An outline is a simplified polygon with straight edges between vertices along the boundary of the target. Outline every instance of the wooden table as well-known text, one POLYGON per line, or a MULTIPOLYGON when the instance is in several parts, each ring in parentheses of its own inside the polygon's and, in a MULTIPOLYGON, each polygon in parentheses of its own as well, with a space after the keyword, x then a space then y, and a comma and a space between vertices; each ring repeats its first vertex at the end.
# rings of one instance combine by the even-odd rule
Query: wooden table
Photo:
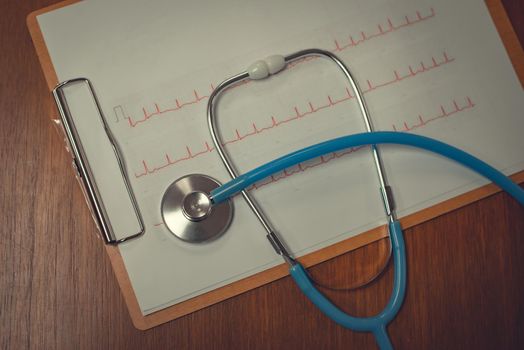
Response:
MULTIPOLYGON (((376 347, 372 336, 348 331, 331 322, 307 301, 288 277, 148 331, 138 331, 133 327, 102 243, 99 239, 79 188, 72 175, 69 155, 64 150, 63 141, 48 118, 54 108, 25 24, 26 14, 57 1, 32 0, 28 1, 3 1, 1 5, 0 107, 0 190, 1 239, 0 248, 0 349, 92 349, 148 348, 205 349, 268 349, 363 349, 376 347)), ((389 328, 393 343, 399 349, 524 349, 524 209, 504 194, 498 194, 408 230, 406 236, 408 255, 408 290, 405 303, 396 319, 389 328)), ((341 285, 357 281, 377 269, 384 243, 378 242, 315 267, 311 271, 317 278, 341 285)), ((380 310, 387 301, 392 281, 391 265, 379 280, 363 290, 352 292, 328 292, 329 296, 347 311, 361 315, 369 315, 380 310)), ((524 40, 524 8, 520 0, 505 0, 505 4, 520 39, 524 40)))

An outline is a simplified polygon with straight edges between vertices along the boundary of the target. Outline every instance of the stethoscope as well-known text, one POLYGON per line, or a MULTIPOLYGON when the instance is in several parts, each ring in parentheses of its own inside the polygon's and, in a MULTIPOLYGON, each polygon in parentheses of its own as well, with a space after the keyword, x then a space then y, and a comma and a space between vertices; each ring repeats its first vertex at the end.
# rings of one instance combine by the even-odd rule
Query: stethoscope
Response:
POLYGON ((232 221, 233 205, 229 198, 240 193, 266 232, 266 236, 273 248, 285 261, 289 266, 290 274, 304 294, 327 316, 342 326, 357 331, 373 333, 380 349, 393 349, 385 327, 395 318, 404 300, 406 285, 406 260, 404 240, 401 225, 396 216, 390 187, 387 182, 383 165, 377 145, 382 144, 399 144, 424 149, 451 159, 475 171, 495 183, 524 205, 524 190, 499 171, 477 158, 448 144, 426 137, 400 132, 375 132, 361 90, 346 65, 336 56, 330 52, 318 49, 308 49, 285 56, 275 55, 254 63, 245 71, 229 78, 218 85, 209 97, 207 108, 207 120, 213 144, 232 180, 223 185, 209 176, 198 174, 191 174, 178 179, 167 188, 161 201, 161 212, 166 227, 177 237, 187 242, 196 243, 215 239, 224 233, 232 221), (387 219, 394 264, 394 281, 393 288, 388 304, 380 313, 372 317, 356 317, 346 314, 319 292, 304 267, 292 257, 285 245, 273 228, 255 200, 246 189, 267 177, 303 162, 334 152, 353 147, 370 146, 379 182, 382 199, 387 219), (320 56, 330 59, 341 69, 350 84, 364 120, 367 132, 333 139, 298 150, 267 163, 241 175, 235 170, 218 134, 215 113, 216 105, 215 100, 226 89, 245 80, 259 80, 282 71, 290 62, 302 59, 309 56, 320 56))

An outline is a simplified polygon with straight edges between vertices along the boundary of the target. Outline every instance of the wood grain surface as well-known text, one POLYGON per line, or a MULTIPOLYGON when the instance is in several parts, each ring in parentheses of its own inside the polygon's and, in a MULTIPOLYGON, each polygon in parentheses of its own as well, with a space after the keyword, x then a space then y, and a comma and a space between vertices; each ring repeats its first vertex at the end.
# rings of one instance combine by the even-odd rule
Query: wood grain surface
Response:
MULTIPOLYGON (((64 150, 63 141, 49 120, 54 108, 25 23, 25 17, 31 12, 57 1, 2 1, 0 27, 0 167, 0 343, 1 349, 164 349, 375 349, 372 335, 350 332, 331 322, 307 301, 288 277, 145 332, 134 329, 101 240, 97 238, 96 231, 79 188, 72 174, 70 157, 64 150)), ((524 342, 524 210, 505 194, 498 194, 407 230, 406 237, 408 256, 408 290, 405 303, 398 316, 389 328, 393 343, 399 349, 523 349, 524 342)), ((312 268, 314 277, 330 285, 345 285, 363 279, 377 268, 387 244, 380 241, 312 268)), ((392 280, 391 266, 380 279, 365 289, 352 292, 326 292, 333 300, 347 311, 361 315, 370 315, 380 310, 388 299, 392 280)), ((504 4, 522 43, 524 36, 524 12, 520 0, 505 0, 504 4)))

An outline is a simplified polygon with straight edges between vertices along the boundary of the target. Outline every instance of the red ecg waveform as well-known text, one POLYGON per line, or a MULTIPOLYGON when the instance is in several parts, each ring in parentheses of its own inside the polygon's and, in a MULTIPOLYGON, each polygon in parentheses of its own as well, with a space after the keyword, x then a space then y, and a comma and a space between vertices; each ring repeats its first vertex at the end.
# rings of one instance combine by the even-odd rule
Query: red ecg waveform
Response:
MULTIPOLYGON (((447 112, 443 105, 439 105, 439 113, 429 117, 423 118, 421 114, 418 115, 418 123, 410 126, 405 122, 403 123, 404 129, 401 131, 408 131, 422 127, 434 121, 451 116, 455 114, 476 107, 469 96, 464 99, 465 103, 463 105, 459 105, 454 98, 451 103, 452 107, 447 112)), ((210 146, 208 142, 206 141, 202 150, 194 152, 186 144, 186 156, 173 160, 166 152, 164 164, 151 168, 148 165, 145 160, 142 160, 143 172, 134 174, 136 179, 147 175, 153 174, 161 170, 178 163, 190 160, 208 153, 213 152, 215 148, 210 146)), ((297 114, 289 118, 278 121, 272 115, 271 122, 268 126, 261 128, 252 123, 253 131, 241 135, 237 128, 235 131, 235 138, 225 141, 223 146, 243 140, 249 137, 258 135, 263 132, 289 122, 293 120, 297 120, 307 115, 315 113, 322 108, 315 108, 311 105, 311 110, 300 114, 296 108, 295 110, 297 114)), ((258 188, 267 184, 295 174, 328 162, 332 160, 355 151, 355 149, 348 150, 319 158, 319 162, 310 164, 304 164, 298 165, 296 170, 287 172, 285 171, 278 177, 272 176, 268 183, 257 184, 255 188, 258 188)), ((393 130, 398 131, 396 126, 392 125, 393 130)), ((332 100, 328 106, 334 105, 332 100)), ((345 100, 350 99, 345 96, 345 100)))
POLYGON ((408 15, 404 16, 404 21, 399 23, 395 25, 389 17, 387 19, 387 25, 386 29, 382 28, 382 24, 377 24, 377 31, 373 33, 367 35, 364 31, 360 31, 360 38, 355 39, 350 35, 346 44, 340 44, 338 40, 334 39, 335 48, 330 51, 335 52, 339 52, 348 49, 348 48, 357 46, 362 43, 398 30, 405 27, 411 26, 429 19, 435 17, 436 14, 434 9, 431 6, 429 15, 421 15, 420 11, 415 11, 416 17, 415 19, 410 19, 408 15))
POLYGON ((266 180, 252 185, 248 190, 258 189, 269 184, 277 182, 281 180, 303 172, 316 167, 327 163, 335 159, 340 158, 366 147, 367 146, 362 146, 358 147, 354 147, 340 152, 334 152, 330 154, 322 156, 316 159, 316 161, 308 164, 300 163, 295 167, 291 169, 284 169, 281 173, 276 175, 272 175, 266 180))
MULTIPOLYGON (((414 25, 429 19, 435 17, 436 13, 434 9, 430 7, 429 14, 422 15, 419 10, 415 11, 414 19, 406 15, 401 22, 395 24, 388 16, 385 21, 388 25, 377 24, 376 31, 367 33, 363 31, 359 31, 359 37, 355 38, 351 35, 343 42, 334 38, 334 48, 328 51, 335 52, 340 52, 359 45, 365 42, 373 39, 396 31, 402 28, 414 25)), ((154 111, 148 112, 144 106, 142 110, 143 115, 142 119, 135 119, 128 115, 124 116, 128 121, 129 126, 133 128, 147 121, 153 117, 167 113, 177 111, 191 105, 197 104, 203 100, 209 98, 209 94, 200 94, 193 88, 193 99, 186 101, 181 101, 177 98, 174 106, 163 109, 161 109, 158 103, 154 103, 154 111)), ((293 62, 287 65, 287 69, 293 67, 301 63, 317 57, 310 57, 310 58, 293 62)), ((210 94, 214 89, 214 85, 210 83, 210 94)), ((117 115, 116 121, 120 120, 117 115)), ((247 83, 248 81, 243 82, 247 83)))
MULTIPOLYGON (((428 123, 435 121, 435 120, 445 118, 462 111, 468 109, 472 108, 476 105, 472 101, 470 97, 466 97, 467 104, 463 106, 459 106, 457 102, 453 99, 453 110, 447 112, 441 104, 440 109, 440 114, 433 116, 434 117, 424 119, 419 113, 418 118, 418 122, 410 126, 405 122, 401 125, 404 127, 400 131, 408 131, 425 126, 428 123)), ((395 124, 393 124, 392 127, 394 131, 399 131, 395 124)))
MULTIPOLYGON (((270 176, 267 181, 252 185, 253 189, 257 189, 264 186, 278 181, 327 163, 334 159, 340 158, 356 151, 364 147, 364 146, 352 148, 341 152, 335 152, 327 156, 322 156, 318 158, 316 162, 309 164, 299 164, 294 168, 290 170, 285 170, 279 174, 270 176)), ((475 107, 475 106, 470 97, 465 97, 466 104, 460 107, 454 99, 452 102, 454 110, 446 111, 442 105, 440 107, 440 114, 434 116, 429 118, 423 119, 420 114, 418 115, 419 123, 409 126, 408 126, 406 122, 403 123, 404 129, 400 131, 410 131, 416 128, 419 128, 438 119, 445 118, 468 109, 475 107)), ((398 131, 394 124, 393 126, 394 131, 398 131)))

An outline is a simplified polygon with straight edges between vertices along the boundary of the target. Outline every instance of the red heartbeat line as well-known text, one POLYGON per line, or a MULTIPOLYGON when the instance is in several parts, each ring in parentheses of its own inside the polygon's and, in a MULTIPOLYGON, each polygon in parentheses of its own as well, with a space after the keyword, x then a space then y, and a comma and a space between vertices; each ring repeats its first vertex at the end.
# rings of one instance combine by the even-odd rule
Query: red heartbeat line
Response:
MULTIPOLYGON (((166 152, 165 157, 165 164, 151 168, 147 165, 146 161, 142 159, 143 172, 139 173, 135 173, 135 178, 139 178, 148 175, 153 174, 159 171, 175 164, 193 159, 208 153, 214 152, 215 148, 210 146, 206 140, 203 150, 194 153, 186 144, 186 156, 173 160, 166 152)), ((452 102, 452 108, 447 112, 443 105, 439 105, 439 114, 429 117, 424 118, 419 114, 417 123, 410 126, 405 122, 403 123, 404 129, 400 131, 410 131, 414 129, 419 128, 439 119, 445 118, 468 109, 475 107, 470 97, 466 97, 464 105, 460 106, 455 99, 452 102)), ((237 128, 235 131, 235 138, 224 142, 224 146, 233 143, 238 142, 252 136, 258 135, 265 131, 316 112, 322 108, 317 108, 315 112, 311 111, 296 115, 284 120, 278 121, 272 116, 270 125, 263 128, 259 128, 253 123, 253 131, 245 134, 241 135, 237 128)), ((334 159, 353 152, 357 149, 351 149, 340 153, 334 153, 330 156, 319 157, 321 163, 310 165, 312 164, 299 165, 295 171, 289 174, 291 175, 328 162, 334 159)), ((286 171, 278 179, 286 177, 286 171)), ((392 125, 393 130, 399 131, 395 125, 392 125)), ((275 181, 272 176, 270 181, 275 182, 275 181)), ((258 188, 264 185, 256 185, 258 188)))
MULTIPOLYGON (((454 109, 449 112, 447 112, 441 104, 440 109, 440 114, 432 117, 424 119, 419 113, 418 118, 418 122, 410 126, 409 127, 405 121, 402 125, 404 127, 399 130, 402 131, 410 131, 424 126, 429 123, 439 119, 445 118, 462 111, 468 109, 473 108, 475 105, 470 98, 471 97, 466 97, 467 104, 463 106, 459 106, 455 100, 452 101, 454 109)), ((394 131, 399 131, 394 123, 392 127, 394 131)))
MULTIPOLYGON (((396 31, 402 28, 414 25, 434 17, 436 14, 434 9, 430 7, 430 13, 427 15, 421 15, 420 11, 415 12, 416 19, 411 19, 406 15, 400 24, 394 24, 388 16, 386 20, 387 24, 385 30, 381 24, 377 24, 377 31, 372 33, 366 33, 360 30, 360 38, 355 39, 352 35, 348 36, 347 43, 342 43, 338 40, 334 40, 335 47, 328 51, 335 52, 340 52, 359 45, 365 42, 373 39, 396 31)), ((148 112, 143 106, 142 111, 143 115, 142 119, 135 120, 130 116, 126 116, 129 126, 133 128, 147 121, 153 117, 167 113, 177 111, 191 105, 197 104, 202 101, 209 98, 208 94, 204 95, 200 94, 194 88, 193 93, 193 99, 188 101, 181 102, 179 99, 175 99, 175 105, 171 107, 163 109, 159 107, 158 103, 154 103, 154 112, 148 112)), ((306 61, 317 58, 315 57, 308 57, 308 58, 290 63, 286 68, 288 69, 306 61)), ((210 92, 214 91, 214 85, 210 83, 210 92)), ((244 84, 250 82, 244 80, 244 84)), ((237 83, 234 87, 241 85, 237 83)))
POLYGON ((339 52, 349 48, 357 46, 362 43, 398 30, 405 27, 411 26, 429 19, 435 17, 436 14, 434 9, 430 7, 430 14, 424 16, 418 11, 416 11, 416 19, 413 20, 408 17, 410 16, 404 16, 404 21, 399 24, 394 25, 389 17, 387 19, 387 27, 385 30, 380 23, 377 26, 377 31, 371 34, 367 34, 363 31, 360 32, 360 37, 356 40, 351 36, 348 37, 348 44, 342 45, 336 40, 334 40, 335 47, 331 52, 339 52))
MULTIPOLYGON (((267 185, 289 177, 307 170, 327 163, 334 159, 342 157, 365 147, 364 146, 352 148, 341 152, 335 152, 327 156, 322 156, 317 159, 317 161, 311 164, 298 164, 297 167, 291 170, 285 170, 277 176, 270 176, 268 180, 252 186, 253 189, 257 189, 267 185)), ((418 115, 419 121, 418 123, 411 126, 408 126, 406 122, 403 123, 404 129, 400 131, 410 131, 423 126, 438 119, 445 118, 468 109, 475 107, 475 105, 469 97, 466 97, 466 104, 463 106, 459 106, 455 100, 452 101, 454 109, 447 113, 442 105, 440 107, 441 114, 429 118, 423 119, 421 115, 418 115)), ((398 131, 394 124, 393 126, 394 131, 398 131)))
POLYGON ((272 175, 266 180, 253 185, 247 190, 254 190, 279 181, 286 178, 290 177, 308 170, 325 164, 335 159, 340 158, 366 147, 367 146, 361 146, 348 149, 341 152, 334 152, 330 154, 322 156, 316 159, 316 162, 308 164, 303 163, 299 163, 295 168, 289 169, 284 169, 281 173, 276 175, 272 175))

